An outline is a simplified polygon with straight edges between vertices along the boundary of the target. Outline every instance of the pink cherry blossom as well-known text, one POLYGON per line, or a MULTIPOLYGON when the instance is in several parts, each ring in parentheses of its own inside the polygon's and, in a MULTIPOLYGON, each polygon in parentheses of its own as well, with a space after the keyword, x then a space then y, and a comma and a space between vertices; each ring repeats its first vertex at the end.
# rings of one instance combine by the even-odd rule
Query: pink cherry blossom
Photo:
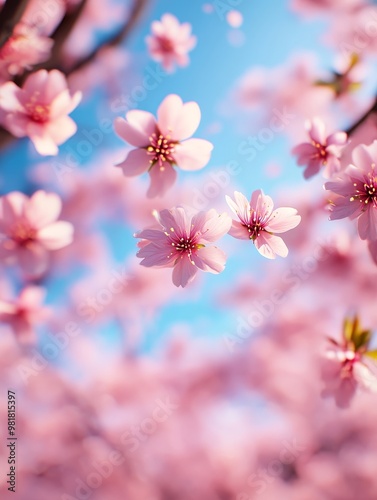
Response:
POLYGON ((25 24, 20 23, 15 28, 12 35, 0 49, 0 77, 6 81, 11 76, 22 73, 26 69, 30 69, 32 66, 42 62, 49 58, 51 49, 53 44, 53 40, 39 34, 38 30, 25 24))
POLYGON ((62 203, 58 195, 40 190, 36 192, 29 198, 22 193, 16 191, 0 198, 0 255, 5 261, 14 262, 20 266, 24 273, 33 277, 41 275, 47 268, 49 260, 49 252, 63 248, 72 242, 73 234, 73 227, 71 223, 57 220, 61 211, 62 203))
POLYGON ((149 267, 173 267, 173 284, 184 287, 194 279, 198 269, 215 274, 221 273, 225 269, 226 256, 223 251, 214 246, 207 246, 207 244, 216 241, 228 232, 231 225, 231 219, 226 213, 218 214, 216 210, 212 209, 207 212, 199 212, 194 215, 190 215, 181 206, 168 210, 163 210, 156 216, 161 227, 157 229, 153 228, 144 230, 134 235, 142 240, 139 244, 140 249, 136 256, 143 259, 140 264, 149 267))
POLYGON ((59 146, 76 133, 77 126, 74 121, 67 115, 73 111, 81 100, 81 93, 77 92, 72 96, 68 88, 65 76, 59 70, 53 70, 49 72, 45 70, 39 70, 27 78, 21 89, 13 82, 4 83, 0 88, 0 110, 4 111, 5 116, 3 125, 16 137, 29 136, 37 151, 42 155, 57 155, 59 146))
POLYGON ((377 240, 377 173, 376 169, 377 157, 377 141, 374 141, 370 146, 360 145, 355 148, 352 155, 353 163, 348 166, 342 175, 338 178, 325 184, 325 189, 340 195, 331 201, 331 210, 330 219, 335 220, 349 217, 352 219, 358 218, 358 231, 361 239, 373 241, 377 240))
POLYGON ((193 102, 183 103, 179 95, 171 94, 163 100, 157 111, 157 121, 150 112, 138 110, 129 111, 126 115, 126 120, 119 117, 114 122, 115 130, 120 137, 137 148, 130 151, 124 161, 118 165, 123 169, 124 176, 134 176, 149 171, 151 183, 147 193, 148 197, 162 196, 175 182, 177 175, 174 165, 184 170, 198 170, 204 167, 209 161, 213 145, 207 140, 193 138, 185 140, 195 132, 199 125, 201 117, 200 109, 197 103, 193 102))
POLYGON ((174 15, 167 13, 162 16, 161 21, 154 21, 151 26, 152 35, 147 37, 146 41, 150 55, 155 61, 160 62, 166 71, 173 72, 175 64, 183 67, 189 63, 188 52, 192 50, 196 44, 196 37, 191 34, 191 26, 188 22, 180 24, 178 20, 174 15))
POLYGON ((238 217, 239 221, 233 221, 229 234, 235 238, 240 239, 252 240, 260 254, 269 259, 274 259, 278 255, 284 257, 288 256, 288 249, 282 238, 275 235, 275 233, 282 233, 294 228, 300 223, 301 217, 297 214, 297 210, 293 208, 283 207, 273 211, 273 202, 271 198, 264 194, 262 190, 256 190, 252 194, 250 203, 242 193, 236 191, 234 194, 235 202, 228 196, 226 196, 227 203, 232 210, 238 217))
POLYGON ((299 165, 306 167, 304 171, 304 177, 307 179, 318 173, 321 168, 325 167, 323 174, 326 178, 332 177, 335 173, 339 171, 341 167, 340 160, 342 148, 347 142, 347 134, 344 132, 336 132, 326 137, 325 127, 324 123, 316 117, 312 120, 306 122, 306 126, 310 140, 310 142, 301 143, 292 150, 293 154, 298 156, 297 161, 299 165))
POLYGON ((331 338, 329 340, 331 346, 326 351, 325 356, 326 360, 322 367, 322 375, 326 385, 323 396, 334 396, 336 402, 339 407, 347 407, 359 386, 372 392, 377 392, 377 366, 373 360, 375 356, 375 351, 368 351, 368 347, 371 337, 371 332, 367 330, 362 330, 359 326, 357 318, 353 320, 346 319, 341 341, 337 341, 331 338))
POLYGON ((0 299, 0 320, 10 326, 14 333, 20 341, 32 341, 36 338, 34 329, 35 325, 47 318, 49 313, 48 309, 42 306, 46 292, 43 288, 35 286, 26 286, 21 292, 19 296, 16 300, 10 301, 0 299))

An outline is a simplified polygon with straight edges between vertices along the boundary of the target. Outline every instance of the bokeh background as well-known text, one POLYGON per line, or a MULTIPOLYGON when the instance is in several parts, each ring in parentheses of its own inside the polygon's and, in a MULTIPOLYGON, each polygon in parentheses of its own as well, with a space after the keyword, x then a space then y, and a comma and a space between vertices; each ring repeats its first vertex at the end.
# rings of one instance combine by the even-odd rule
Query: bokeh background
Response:
MULTIPOLYGON (((16 498, 23 500, 113 499, 142 500, 204 499, 371 500, 377 497, 377 482, 375 477, 377 408, 375 396, 361 391, 349 409, 338 409, 332 399, 322 398, 321 361, 325 336, 339 337, 345 316, 357 313, 366 327, 375 328, 377 316, 374 304, 377 280, 376 267, 350 221, 329 222, 322 177, 305 181, 290 149, 305 139, 304 120, 319 114, 331 129, 346 130, 372 105, 377 85, 375 38, 361 52, 356 74, 357 88, 336 97, 330 81, 348 64, 337 23, 348 27, 352 36, 357 8, 376 14, 373 1, 325 2, 223 0, 219 2, 157 0, 146 3, 127 37, 115 47, 105 47, 92 62, 68 77, 71 89, 83 91, 84 99, 72 115, 79 131, 61 147, 58 157, 41 158, 28 140, 4 140, 0 153, 0 194, 18 190, 30 195, 38 188, 59 193, 65 202, 62 217, 75 225, 75 240, 71 247, 56 252, 49 272, 35 283, 47 289, 46 304, 52 312, 45 324, 36 325, 36 343, 21 346, 7 325, 1 327, 2 418, 0 452, 3 472, 6 468, 6 390, 13 387, 17 394, 18 470, 16 498), (296 207, 302 216, 301 226, 287 235, 290 257, 267 262, 251 244, 225 236, 221 243, 229 258, 222 275, 200 274, 188 288, 178 289, 171 284, 170 270, 142 269, 135 256, 137 249, 134 233, 152 222, 152 211, 181 204, 198 209, 228 211, 224 196, 240 190, 247 196, 260 187, 280 205, 296 207), (129 147, 112 131, 111 122, 133 107, 155 113, 162 100, 171 92, 198 103, 203 117, 196 135, 215 144, 210 163, 200 172, 180 172, 177 185, 162 199, 146 200, 147 178, 125 178, 114 165, 123 159, 129 147), (167 12, 190 24, 198 43, 190 54, 190 64, 169 75, 150 59, 145 42, 151 23, 167 12), (259 150, 245 146, 250 137, 259 137, 273 116, 286 110, 289 117, 281 133, 272 132, 259 150), (114 275, 120 277, 123 289, 95 310, 88 301, 99 297, 114 275), (237 10, 241 15, 240 26, 232 28, 228 13, 237 10), (151 75, 153 90, 142 85, 146 75, 151 75)), ((64 58, 69 62, 83 56, 114 33, 132 10, 132 1, 91 0, 66 43, 64 58)), ((2 267, 0 288, 4 298, 18 293, 23 284, 16 272, 2 267)), ((369 142, 376 137, 373 123, 365 132, 369 142)), ((9 496, 2 471, 0 486, 5 499, 9 496)))

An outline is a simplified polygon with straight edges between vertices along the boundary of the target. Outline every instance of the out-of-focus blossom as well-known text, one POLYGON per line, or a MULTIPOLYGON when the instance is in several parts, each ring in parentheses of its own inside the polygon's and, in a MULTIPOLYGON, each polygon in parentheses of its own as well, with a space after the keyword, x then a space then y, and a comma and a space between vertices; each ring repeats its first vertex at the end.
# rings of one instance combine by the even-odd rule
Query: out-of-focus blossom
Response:
POLYGON ((299 13, 306 15, 313 15, 318 14, 333 15, 341 13, 343 11, 352 12, 354 8, 363 4, 365 0, 291 0, 291 8, 299 13))
POLYGON ((6 261, 14 262, 20 266, 24 273, 33 277, 41 275, 47 268, 49 260, 49 252, 63 248, 72 242, 73 234, 73 226, 69 222, 57 221, 62 207, 62 202, 58 195, 40 190, 34 193, 30 198, 19 192, 13 192, 0 198, 0 257, 6 261))
POLYGON ((334 96, 334 91, 329 87, 316 85, 321 73, 318 68, 317 57, 312 53, 308 52, 295 55, 283 64, 273 68, 268 68, 255 66, 245 72, 236 83, 233 92, 233 106, 229 113, 234 113, 234 110, 240 110, 248 115, 252 112, 257 114, 254 130, 258 131, 262 123, 270 124, 275 128, 289 132, 293 132, 297 138, 296 128, 301 122, 300 118, 309 119, 319 115, 327 119, 328 113, 328 107, 334 96))
POLYGON ((160 21, 154 21, 151 26, 152 35, 148 36, 146 40, 150 55, 155 61, 160 62, 166 71, 173 72, 175 65, 186 66, 189 62, 188 52, 192 50, 196 44, 196 37, 191 34, 191 26, 188 22, 180 24, 177 18, 171 14, 164 14, 160 21))
POLYGON ((377 141, 374 141, 370 146, 362 145, 355 148, 352 156, 353 160, 353 164, 349 165, 341 176, 333 181, 330 181, 325 184, 326 189, 340 196, 331 201, 331 210, 330 219, 335 220, 349 217, 352 219, 358 218, 358 231, 361 239, 373 241, 377 240, 377 174, 376 170, 377 156, 377 141))
POLYGON ((238 217, 239 221, 233 221, 229 234, 235 238, 250 240, 253 242, 260 254, 269 259, 274 259, 278 255, 284 257, 288 256, 288 249, 282 238, 275 235, 275 233, 282 233, 294 228, 300 223, 301 218, 297 213, 297 209, 285 207, 273 210, 273 203, 272 198, 264 194, 262 190, 256 190, 252 194, 250 203, 242 193, 238 192, 234 192, 235 202, 228 196, 226 196, 227 203, 232 210, 238 217))
POLYGON ((46 292, 43 288, 35 286, 26 286, 21 292, 17 300, 11 301, 0 299, 0 321, 10 326, 19 341, 33 341, 35 338, 35 326, 46 319, 49 313, 47 308, 42 306, 46 292))
POLYGON ((342 148, 347 142, 347 134, 344 132, 335 132, 327 137, 324 124, 319 118, 315 118, 311 121, 307 121, 306 126, 310 141, 297 145, 292 151, 293 155, 297 155, 297 163, 301 166, 305 166, 304 175, 306 179, 311 177, 320 171, 321 167, 325 167, 323 173, 326 178, 332 177, 335 173, 339 171, 341 167, 340 160, 342 148))
POLYGON ((44 70, 40 70, 28 77, 21 89, 13 82, 4 83, 0 88, 0 111, 4 111, 3 125, 16 137, 29 137, 37 150, 41 155, 58 155, 58 146, 75 134, 77 127, 74 121, 68 116, 76 107, 81 99, 81 93, 77 92, 72 96, 67 86, 66 78, 60 71, 54 70, 48 72, 44 70))
POLYGON ((331 346, 326 352, 327 361, 323 364, 323 376, 326 386, 323 394, 326 396, 333 395, 338 406, 343 407, 348 406, 351 399, 354 395, 358 385, 364 388, 377 393, 377 365, 373 360, 377 359, 377 351, 373 350, 369 351, 368 348, 372 335, 370 330, 363 330, 360 326, 357 316, 353 320, 345 319, 342 336, 342 340, 338 342, 333 339, 329 339, 331 346))
POLYGON ((229 25, 233 28, 239 28, 243 23, 243 17, 241 13, 237 10, 232 10, 227 13, 226 18, 227 21, 229 25))
POLYGON ((216 274, 221 273, 225 269, 226 256, 223 251, 216 247, 206 245, 214 242, 223 236, 229 231, 231 224, 231 218, 225 213, 220 215, 213 208, 207 212, 199 212, 195 215, 189 215, 182 207, 163 210, 156 216, 161 227, 157 229, 153 228, 144 230, 134 235, 143 240, 139 243, 140 249, 137 256, 143 259, 140 264, 149 267, 173 267, 173 284, 184 287, 194 279, 198 269, 216 274))
POLYGON ((204 167, 209 161, 213 146, 209 141, 201 139, 191 139, 185 140, 193 134, 199 126, 201 114, 198 104, 194 102, 183 103, 179 96, 172 94, 164 99, 157 111, 157 121, 151 113, 139 110, 133 110, 128 112, 125 119, 119 117, 114 121, 115 130, 120 137, 137 148, 130 151, 124 161, 118 165, 122 168, 124 175, 129 176, 135 176, 148 171, 150 175, 151 183, 147 193, 148 197, 162 196, 175 182, 177 175, 174 165, 184 170, 198 170, 204 167))
POLYGON ((53 44, 53 40, 45 36, 39 34, 38 30, 25 24, 20 23, 15 28, 11 36, 0 49, 0 79, 6 81, 11 76, 17 75, 21 73, 26 69, 30 69, 32 66, 42 62, 49 58, 50 52, 53 44))

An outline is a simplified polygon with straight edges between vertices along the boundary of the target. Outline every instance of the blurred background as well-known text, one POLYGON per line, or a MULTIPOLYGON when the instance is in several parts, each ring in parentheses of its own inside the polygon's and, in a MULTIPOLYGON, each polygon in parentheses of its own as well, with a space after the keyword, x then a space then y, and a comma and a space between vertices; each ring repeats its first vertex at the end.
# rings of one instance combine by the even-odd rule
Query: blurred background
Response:
MULTIPOLYGON (((59 193, 63 201, 62 220, 71 221, 76 231, 73 244, 54 253, 47 273, 37 279, 27 279, 3 264, 0 273, 0 300, 15 298, 26 284, 45 289, 46 320, 35 324, 35 341, 22 343, 8 323, 0 324, 0 356, 2 393, 0 434, 1 494, 8 499, 6 433, 6 390, 11 389, 17 393, 17 499, 24 500, 86 499, 169 500, 203 499, 376 500, 377 410, 375 395, 359 388, 348 408, 338 408, 333 397, 324 398, 323 365, 327 336, 340 340, 344 318, 357 314, 365 328, 376 329, 376 267, 352 221, 330 221, 321 175, 307 181, 290 150, 307 139, 305 120, 320 116, 330 131, 351 129, 373 105, 377 86, 377 6, 364 0, 314 2, 306 0, 252 2, 245 0, 215 0, 208 2, 97 0, 78 1, 32 0, 24 12, 60 46, 41 67, 57 68, 66 73, 70 90, 83 92, 83 100, 71 115, 78 127, 77 133, 60 147, 57 157, 41 157, 28 139, 13 139, 3 128, 0 138, 0 195, 16 190, 30 195, 38 189, 59 193), (224 198, 237 190, 249 197, 255 189, 263 189, 280 206, 296 207, 303 221, 285 237, 290 252, 287 259, 265 260, 251 243, 225 236, 219 245, 229 255, 225 271, 218 275, 201 272, 187 288, 176 288, 171 282, 171 270, 140 267, 134 233, 153 223, 152 211, 182 205, 195 210, 230 211, 224 198), (177 184, 162 198, 146 199, 148 176, 126 178, 115 165, 123 160, 130 147, 113 132, 112 121, 133 108, 155 113, 162 100, 171 93, 199 104, 202 116, 196 136, 213 142, 214 148, 209 165, 197 172, 179 172, 177 184), (167 73, 149 54, 146 42, 152 23, 168 12, 189 25, 198 42, 189 54, 190 64, 167 73), (278 132, 271 127, 273 117, 282 123, 278 132), (115 293, 111 285, 115 279, 119 286, 115 293)), ((351 147, 377 139, 375 116, 371 113, 352 134, 351 147)))

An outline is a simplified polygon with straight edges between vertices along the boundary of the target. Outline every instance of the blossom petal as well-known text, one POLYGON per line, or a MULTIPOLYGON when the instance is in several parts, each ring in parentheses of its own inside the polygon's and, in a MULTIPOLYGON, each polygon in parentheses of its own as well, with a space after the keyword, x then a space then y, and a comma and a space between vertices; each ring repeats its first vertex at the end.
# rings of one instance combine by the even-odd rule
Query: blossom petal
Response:
POLYGON ((171 267, 174 263, 174 259, 170 255, 170 247, 160 245, 158 246, 153 243, 149 243, 149 244, 142 247, 137 253, 137 257, 144 259, 139 263, 146 267, 171 267))
POLYGON ((248 231, 247 227, 243 224, 237 221, 233 221, 231 227, 228 234, 237 239, 241 239, 248 240, 250 239, 250 234, 248 231))
POLYGON ((358 229, 359 235, 362 240, 366 240, 367 239, 372 241, 377 240, 377 210, 373 207, 369 207, 366 211, 361 214, 358 220, 358 229))
POLYGON ((293 208, 286 207, 282 207, 273 211, 266 227, 266 230, 275 233, 281 233, 289 230, 295 228, 299 224, 301 220, 301 216, 297 215, 297 210, 293 208))
POLYGON ((51 250, 55 250, 63 248, 72 243, 73 237, 73 226, 71 223, 63 221, 58 221, 38 231, 37 236, 38 240, 43 244, 46 249, 51 250))
POLYGON ((312 119, 309 134, 312 139, 316 142, 324 145, 326 141, 326 135, 325 126, 322 120, 316 117, 312 119))
POLYGON ((200 123, 201 117, 201 112, 199 106, 196 102, 191 101, 183 104, 180 114, 176 122, 173 127, 172 138, 174 140, 181 141, 190 137, 194 134, 198 127, 200 123))
MULTIPOLYGON (((211 209, 208 213, 208 220, 204 224, 201 229, 201 239, 210 242, 216 241, 226 234, 227 234, 230 229, 232 224, 232 220, 227 213, 218 214, 215 209, 211 209)), ((193 217, 193 224, 195 227, 195 217, 193 217)))
POLYGON ((145 149, 136 149, 129 151, 124 161, 115 166, 122 168, 123 174, 128 177, 129 176, 136 176, 144 173, 151 167, 150 161, 150 157, 145 149))
POLYGON ((203 271, 208 272, 215 274, 221 273, 224 270, 227 258, 225 253, 220 249, 216 247, 212 246, 213 247, 205 247, 198 250, 196 254, 192 255, 192 259, 197 267, 203 271))
POLYGON ((116 118, 114 122, 114 128, 117 134, 124 140, 130 144, 137 147, 147 147, 150 142, 149 138, 152 134, 157 132, 156 125, 156 121, 153 115, 148 112, 140 110, 131 110, 126 115, 126 120, 120 117, 116 118))
MULTIPOLYGON (((376 163, 377 161, 377 141, 374 141, 370 146, 360 145, 353 150, 352 157, 353 162, 357 168, 365 172, 369 172, 371 168, 371 164, 376 163)), ((347 171, 348 174, 348 168, 347 171)))
POLYGON ((161 133, 165 136, 169 135, 173 139, 175 138, 174 135, 176 125, 180 119, 183 106, 182 99, 178 95, 174 94, 170 94, 163 100, 158 109, 157 114, 157 118, 158 127, 161 133))
POLYGON ((163 196, 166 192, 175 182, 177 177, 177 172, 170 164, 166 163, 160 167, 158 164, 154 165, 150 171, 150 177, 151 183, 147 192, 147 197, 152 198, 158 196, 163 196))
POLYGON ((174 285, 178 287, 180 286, 183 288, 189 283, 193 280, 197 272, 197 267, 193 263, 187 256, 182 256, 177 262, 174 267, 172 277, 174 285))
POLYGON ((30 224, 36 229, 40 229, 56 221, 60 214, 62 207, 62 202, 59 196, 54 193, 48 193, 42 190, 39 190, 32 195, 25 204, 24 210, 24 214, 30 224))
POLYGON ((198 170, 204 167, 209 162, 213 148, 213 144, 206 140, 202 139, 197 139, 189 139, 181 143, 176 145, 173 155, 178 167, 184 170, 198 170))
POLYGON ((0 231, 8 232, 6 231, 11 228, 22 215, 24 207, 27 197, 23 193, 15 191, 7 195, 0 198, 0 231))
POLYGON ((275 259, 277 255, 285 258, 288 254, 288 249, 282 238, 277 236, 262 232, 256 239, 254 243, 259 252, 265 257, 269 259, 275 259))
POLYGON ((20 102, 20 97, 22 94, 22 90, 13 82, 9 81, 0 86, 0 107, 6 111, 15 112, 24 112, 24 108, 20 102))
POLYGON ((262 190, 257 190, 252 193, 250 204, 251 209, 254 209, 261 218, 268 219, 272 212, 274 204, 272 198, 269 196, 264 194, 262 190))

